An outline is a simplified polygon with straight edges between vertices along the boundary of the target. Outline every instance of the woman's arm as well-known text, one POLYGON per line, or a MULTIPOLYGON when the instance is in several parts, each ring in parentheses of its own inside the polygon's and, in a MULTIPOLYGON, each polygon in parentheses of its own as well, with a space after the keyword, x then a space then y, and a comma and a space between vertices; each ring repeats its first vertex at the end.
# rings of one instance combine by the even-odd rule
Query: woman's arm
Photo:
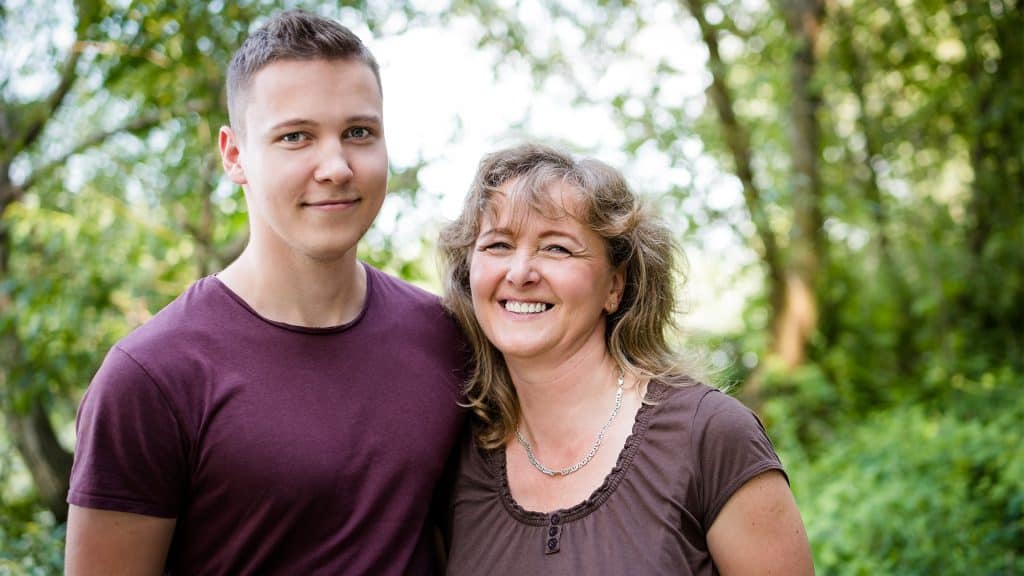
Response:
POLYGON ((707 542, 714 562, 722 576, 762 574, 791 576, 813 575, 814 571, 808 539, 796 504, 787 482, 781 472, 773 470, 754 477, 735 492, 726 503, 708 531, 707 542))

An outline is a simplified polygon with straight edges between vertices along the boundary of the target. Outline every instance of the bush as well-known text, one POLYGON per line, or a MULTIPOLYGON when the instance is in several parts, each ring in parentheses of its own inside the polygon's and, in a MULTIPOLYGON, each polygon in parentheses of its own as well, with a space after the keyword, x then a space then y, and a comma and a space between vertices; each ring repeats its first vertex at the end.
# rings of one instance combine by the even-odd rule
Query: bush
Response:
POLYGON ((1024 445, 1021 441, 1020 422, 1024 421, 1024 391, 1018 383, 1009 382, 983 395, 989 407, 987 418, 977 411, 979 397, 943 412, 930 412, 920 405, 893 408, 869 417, 857 425, 836 430, 829 445, 806 467, 793 466, 791 477, 806 522, 819 574, 840 575, 1024 574, 1024 445))
POLYGON ((57 525, 49 512, 37 512, 28 523, 15 519, 15 515, 0 514, 0 576, 30 576, 60 575, 63 571, 63 559, 65 535, 65 524, 57 525))

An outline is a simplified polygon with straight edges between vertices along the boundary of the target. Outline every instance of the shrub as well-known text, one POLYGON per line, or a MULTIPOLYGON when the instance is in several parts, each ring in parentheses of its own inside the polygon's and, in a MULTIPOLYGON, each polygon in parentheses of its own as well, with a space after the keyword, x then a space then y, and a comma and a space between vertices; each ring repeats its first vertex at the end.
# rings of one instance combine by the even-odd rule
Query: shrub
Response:
POLYGON ((819 574, 840 575, 1024 574, 1024 449, 1020 424, 1024 419, 1024 392, 1017 381, 985 395, 989 418, 978 412, 976 400, 968 410, 953 408, 940 413, 917 406, 896 407, 866 418, 857 425, 835 430, 831 441, 807 467, 792 466, 791 477, 806 522, 819 574))
POLYGON ((0 575, 23 576, 35 576, 58 575, 63 572, 63 561, 65 525, 57 525, 49 512, 38 512, 27 522, 14 519, 16 515, 0 514, 0 575))

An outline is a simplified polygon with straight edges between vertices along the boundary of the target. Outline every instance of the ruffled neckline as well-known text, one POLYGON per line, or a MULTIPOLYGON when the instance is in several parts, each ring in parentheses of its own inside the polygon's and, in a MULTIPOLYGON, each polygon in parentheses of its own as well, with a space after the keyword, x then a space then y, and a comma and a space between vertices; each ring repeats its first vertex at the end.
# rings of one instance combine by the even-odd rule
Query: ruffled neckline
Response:
POLYGON ((511 494, 508 481, 506 451, 504 447, 484 452, 483 457, 492 471, 503 504, 509 514, 518 521, 529 525, 538 526, 546 525, 552 515, 558 514, 563 522, 570 522, 585 517, 599 508, 612 494, 628 471, 645 435, 654 410, 662 399, 668 386, 660 381, 650 381, 644 402, 636 414, 631 433, 627 438, 614 466, 599 487, 595 489, 587 499, 571 507, 545 513, 527 510, 518 504, 511 494))

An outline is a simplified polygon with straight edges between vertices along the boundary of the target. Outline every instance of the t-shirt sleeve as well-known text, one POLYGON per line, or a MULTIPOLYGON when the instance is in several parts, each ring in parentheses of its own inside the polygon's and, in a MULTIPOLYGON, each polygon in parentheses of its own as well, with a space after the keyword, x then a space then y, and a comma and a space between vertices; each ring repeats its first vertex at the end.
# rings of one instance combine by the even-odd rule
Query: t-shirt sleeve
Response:
POLYGON ((77 506, 171 518, 177 517, 187 476, 187 446, 180 425, 164 395, 145 370, 121 348, 115 347, 110 351, 83 397, 76 420, 77 440, 67 502, 77 506))
POLYGON ((784 469, 762 424, 756 415, 736 399, 717 391, 712 391, 704 397, 695 415, 695 430, 700 431, 697 437, 700 462, 700 501, 704 512, 703 521, 705 530, 709 529, 726 503, 741 486, 754 477, 770 470, 779 470, 785 475, 784 469))

